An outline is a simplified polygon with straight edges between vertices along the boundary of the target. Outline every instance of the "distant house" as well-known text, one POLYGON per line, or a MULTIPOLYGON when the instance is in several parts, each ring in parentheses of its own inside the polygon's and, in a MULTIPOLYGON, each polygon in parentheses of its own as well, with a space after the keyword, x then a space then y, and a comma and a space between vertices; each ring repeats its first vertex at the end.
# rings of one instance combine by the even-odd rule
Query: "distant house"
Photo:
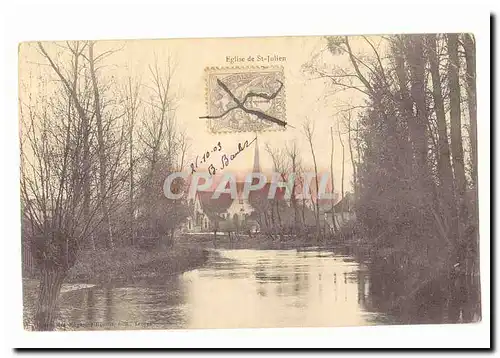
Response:
POLYGON ((333 227, 333 223, 332 218, 335 218, 337 225, 341 226, 350 221, 355 219, 355 214, 353 208, 353 202, 352 193, 346 192, 343 199, 342 199, 334 205, 333 212, 334 213, 332 216, 332 211, 331 204, 329 208, 324 206, 323 214, 324 218, 328 223, 329 226, 333 227))
MULTIPOLYGON (((198 191, 194 199, 191 203, 191 213, 188 218, 185 227, 185 231, 190 232, 234 231, 242 230, 255 232, 260 230, 258 222, 252 214, 256 210, 251 203, 252 194, 249 198, 243 198, 243 190, 245 182, 236 182, 238 198, 233 199, 229 193, 221 193, 217 199, 212 198, 215 190, 198 191)), ((260 165, 258 143, 256 140, 255 147, 253 172, 260 172, 260 165)), ((226 188, 230 187, 228 182, 226 188)))
MULTIPOLYGON (((256 232, 264 230, 273 222, 285 228, 291 228, 302 222, 311 227, 316 225, 316 218, 314 208, 314 203, 309 200, 305 203, 301 200, 296 200, 297 212, 293 206, 290 199, 285 200, 285 189, 281 187, 277 188, 274 200, 267 199, 271 185, 270 181, 260 190, 250 192, 249 198, 243 198, 244 181, 236 183, 238 198, 232 199, 229 193, 221 193, 217 199, 212 198, 215 189, 206 190, 197 192, 195 197, 190 203, 190 214, 184 227, 184 231, 192 233, 220 231, 224 232, 231 231, 256 232)), ((343 222, 347 215, 351 210, 350 194, 348 192, 343 201, 338 202, 335 206, 337 222, 343 222)), ((331 226, 331 200, 320 200, 320 227, 331 226)), ((253 172, 257 173, 261 172, 259 157, 259 149, 257 140, 255 146, 253 172)), ((226 188, 230 188, 228 183, 226 188)))
MULTIPOLYGON (((230 193, 222 193, 218 199, 212 199, 213 191, 198 191, 195 198, 191 203, 192 213, 188 218, 185 230, 188 232, 207 232, 216 230, 219 231, 235 231, 246 222, 254 210, 248 202, 248 200, 238 199, 232 199, 230 193)), ((238 187, 242 187, 242 183, 238 183, 238 187)))

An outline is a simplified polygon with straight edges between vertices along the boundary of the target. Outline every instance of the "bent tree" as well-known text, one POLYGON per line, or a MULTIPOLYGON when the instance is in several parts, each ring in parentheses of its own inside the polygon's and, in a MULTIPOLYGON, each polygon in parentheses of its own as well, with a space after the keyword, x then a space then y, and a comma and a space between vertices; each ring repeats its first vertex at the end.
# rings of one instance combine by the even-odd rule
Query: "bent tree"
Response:
POLYGON ((89 69, 89 53, 92 49, 87 42, 69 42, 56 48, 61 52, 51 56, 46 48, 55 48, 38 43, 35 47, 49 71, 41 71, 34 83, 24 83, 29 87, 20 98, 20 119, 21 123, 20 144, 22 214, 30 222, 32 230, 25 240, 29 241, 40 279, 38 297, 34 320, 35 330, 53 330, 55 326, 55 308, 62 284, 71 267, 75 264, 80 247, 91 238, 93 233, 107 217, 107 210, 115 209, 118 204, 112 200, 126 180, 128 168, 124 166, 120 158, 125 158, 126 148, 123 144, 125 136, 124 127, 118 122, 109 123, 101 133, 101 139, 112 138, 96 149, 93 138, 97 137, 92 130, 98 106, 104 119, 104 100, 96 100, 96 93, 101 90, 96 84, 92 85, 89 69), (98 155, 108 157, 105 167, 101 166, 101 179, 110 178, 97 186, 93 179, 98 155))

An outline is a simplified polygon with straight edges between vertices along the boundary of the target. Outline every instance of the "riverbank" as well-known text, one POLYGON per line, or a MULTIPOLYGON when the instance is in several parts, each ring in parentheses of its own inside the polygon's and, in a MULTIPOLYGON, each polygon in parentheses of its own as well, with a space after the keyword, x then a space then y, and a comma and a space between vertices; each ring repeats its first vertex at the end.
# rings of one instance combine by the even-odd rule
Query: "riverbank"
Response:
POLYGON ((295 249, 299 250, 316 249, 336 249, 350 247, 359 247, 365 245, 359 240, 353 239, 352 237, 348 240, 344 240, 328 238, 323 238, 317 241, 315 238, 292 235, 284 235, 279 238, 272 238, 268 236, 260 234, 256 234, 251 236, 247 235, 240 235, 237 237, 232 236, 231 238, 226 234, 218 234, 216 239, 213 234, 203 233, 197 234, 183 234, 178 240, 183 242, 184 245, 200 247, 207 249, 239 249, 274 250, 280 250, 295 249))
POLYGON ((75 282, 102 285, 136 281, 162 275, 169 275, 176 274, 193 269, 202 265, 207 259, 207 253, 203 248, 190 245, 177 245, 171 248, 161 249, 148 251, 133 247, 118 248, 113 250, 99 251, 83 251, 75 266, 70 271, 65 282, 71 283, 75 282))

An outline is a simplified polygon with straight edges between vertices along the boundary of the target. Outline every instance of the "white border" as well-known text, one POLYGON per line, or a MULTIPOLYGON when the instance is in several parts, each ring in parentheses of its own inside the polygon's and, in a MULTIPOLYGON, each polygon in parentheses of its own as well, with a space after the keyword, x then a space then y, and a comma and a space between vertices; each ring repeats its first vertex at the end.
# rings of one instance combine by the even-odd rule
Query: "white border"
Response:
POLYGON ((489 9, 477 3, 464 5, 455 1, 443 6, 434 1, 419 1, 412 5, 376 4, 362 5, 351 2, 349 6, 337 4, 324 5, 302 4, 271 5, 266 2, 253 1, 242 7, 232 1, 222 6, 202 4, 177 6, 169 5, 148 5, 141 3, 131 6, 125 1, 116 1, 106 4, 101 1, 86 1, 76 5, 61 1, 58 5, 50 5, 10 3, 8 8, 4 9, 5 59, 2 101, 6 110, 2 119, 1 142, 3 146, 1 183, 2 193, 2 234, 6 282, 0 287, 4 288, 2 295, 8 343, 13 347, 291 347, 489 347, 490 305, 489 301, 490 263, 490 210, 489 67, 489 9), (21 315, 20 228, 19 219, 17 109, 17 47, 19 41, 59 39, 87 39, 256 36, 395 33, 400 32, 473 32, 477 38, 479 167, 481 270, 483 309, 482 323, 467 325, 394 326, 318 329, 227 330, 96 332, 67 332, 47 333, 23 331, 21 315))

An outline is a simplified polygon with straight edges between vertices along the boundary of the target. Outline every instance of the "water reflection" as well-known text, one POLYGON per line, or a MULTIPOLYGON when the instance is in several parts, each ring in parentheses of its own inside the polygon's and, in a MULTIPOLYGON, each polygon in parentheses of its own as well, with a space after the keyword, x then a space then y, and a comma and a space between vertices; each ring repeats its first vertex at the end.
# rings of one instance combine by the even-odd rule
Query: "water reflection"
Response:
POLYGON ((59 329, 83 330, 102 329, 117 329, 224 328, 348 326, 395 322, 393 318, 378 312, 379 305, 370 301, 372 296, 370 278, 365 267, 348 256, 339 255, 326 251, 266 250, 218 250, 212 252, 206 265, 201 268, 173 277, 157 278, 125 287, 95 287, 64 293, 60 301, 60 319, 59 329))
MULTIPOLYGON (((409 296, 406 290, 407 276, 395 267, 375 262, 360 263, 347 253, 339 254, 326 251, 266 250, 217 250, 210 253, 207 263, 203 267, 177 276, 153 277, 122 287, 93 287, 73 290, 64 286, 59 305, 58 329, 78 330, 129 329, 222 328, 350 326, 357 325, 407 323, 437 323, 478 321, 480 312, 478 283, 456 281, 451 288, 449 282, 435 281, 424 285, 407 301, 400 298, 409 296)), ((36 286, 25 286, 25 316, 28 320, 34 308, 30 303, 36 298, 36 286)))
POLYGON ((60 302, 59 329, 78 330, 98 330, 139 329, 143 328, 154 329, 163 329, 184 327, 189 314, 185 307, 184 300, 183 285, 179 277, 170 277, 164 279, 161 285, 153 285, 149 282, 126 287, 89 288, 70 292, 62 295, 60 302))
POLYGON ((480 300, 479 277, 465 278, 462 274, 453 279, 444 276, 431 280, 416 279, 415 274, 404 272, 398 267, 386 262, 373 262, 369 264, 370 282, 368 294, 370 299, 364 306, 368 310, 388 312, 394 317, 398 317, 396 323, 408 324, 457 323, 477 322, 480 318, 480 300))

